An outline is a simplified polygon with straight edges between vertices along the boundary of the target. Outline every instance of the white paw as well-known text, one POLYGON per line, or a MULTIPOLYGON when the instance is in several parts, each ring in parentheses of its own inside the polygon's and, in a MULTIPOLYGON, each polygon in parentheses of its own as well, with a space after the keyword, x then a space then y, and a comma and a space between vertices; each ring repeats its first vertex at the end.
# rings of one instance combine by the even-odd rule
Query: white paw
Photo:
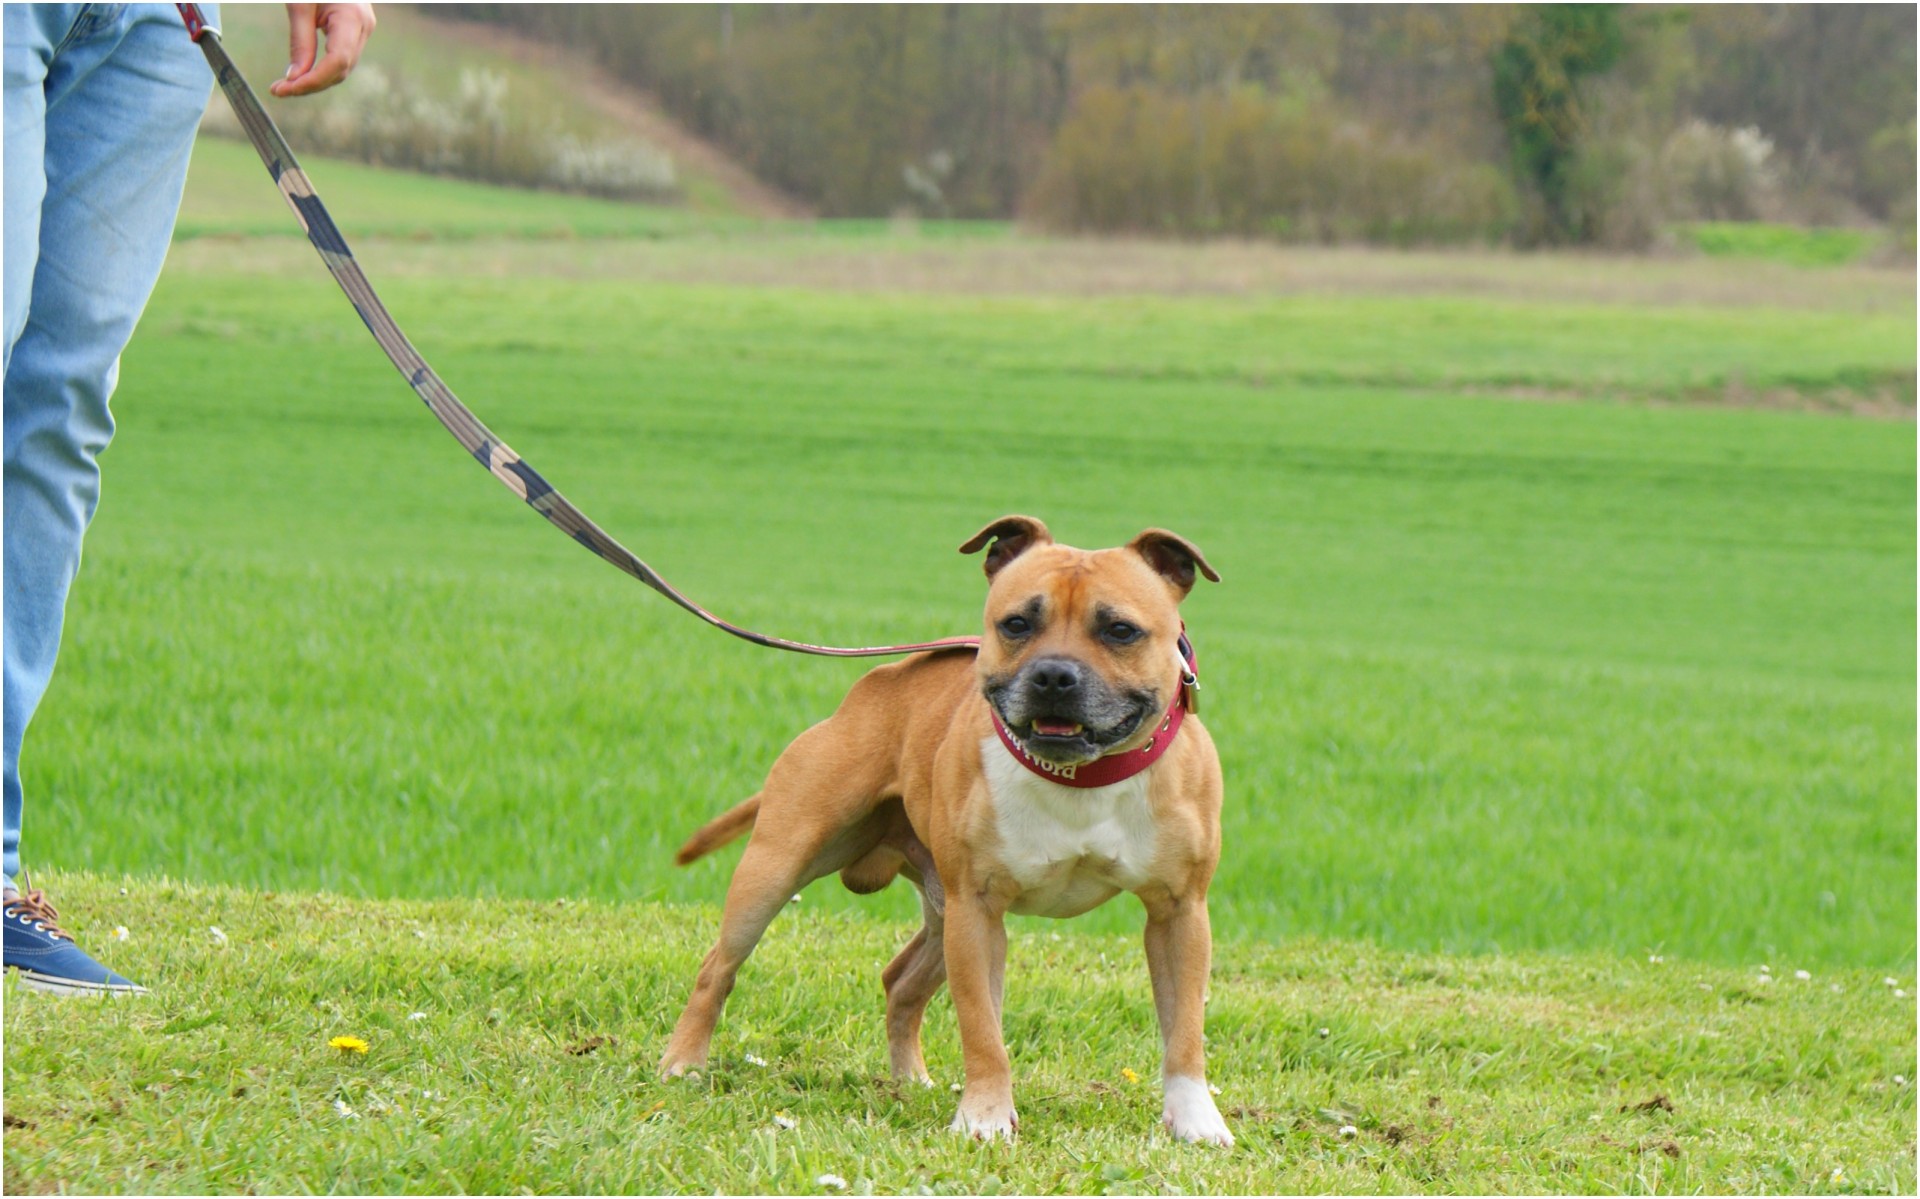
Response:
POLYGON ((1174 1076, 1165 1080, 1163 1122, 1177 1140, 1229 1147, 1235 1142, 1204 1081, 1192 1077, 1174 1076))
POLYGON ((1014 1139, 1017 1131, 1018 1118, 1011 1104, 985 1104, 971 1105, 964 1099, 950 1127, 952 1131, 964 1133, 977 1140, 1014 1139))

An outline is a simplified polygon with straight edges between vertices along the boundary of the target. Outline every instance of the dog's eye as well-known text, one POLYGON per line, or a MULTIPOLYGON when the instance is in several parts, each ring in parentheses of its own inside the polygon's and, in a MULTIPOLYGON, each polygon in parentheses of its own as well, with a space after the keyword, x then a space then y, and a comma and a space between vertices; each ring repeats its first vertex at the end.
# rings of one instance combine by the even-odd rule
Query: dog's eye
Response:
POLYGON ((999 622, 999 630, 1008 637, 1022 637, 1031 631, 1031 625, 1026 617, 1018 615, 1012 615, 999 622))
POLYGON ((1107 639, 1118 644, 1128 644, 1138 639, 1142 634, 1140 629, 1126 622, 1115 622, 1108 625, 1103 632, 1107 639))

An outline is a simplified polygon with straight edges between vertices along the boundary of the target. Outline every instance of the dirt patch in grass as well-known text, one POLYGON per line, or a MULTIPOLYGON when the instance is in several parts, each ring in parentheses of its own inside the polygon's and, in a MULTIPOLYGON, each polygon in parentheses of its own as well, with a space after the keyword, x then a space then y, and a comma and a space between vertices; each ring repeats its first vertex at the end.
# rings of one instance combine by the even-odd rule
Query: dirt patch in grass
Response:
MULTIPOLYGON (((736 236, 696 235, 672 239, 389 241, 356 238, 350 226, 345 230, 376 283, 383 277, 544 276, 869 292, 999 295, 1327 296, 1472 297, 1521 301, 1893 313, 1913 311, 1915 280, 1911 271, 1863 267, 1804 269, 1759 262, 1486 252, 1400 252, 1219 242, 1202 244, 1024 238, 954 242, 903 235, 848 239, 814 235, 799 223, 736 236)), ((313 256, 303 239, 289 237, 201 237, 181 241, 172 248, 169 270, 280 274, 313 256)))
POLYGON ((1399 252, 1352 248, 1335 249, 1232 242, 1189 244, 1150 241, 1025 239, 966 245, 930 243, 905 238, 850 247, 798 245, 795 252, 765 253, 737 244, 678 263, 672 252, 656 256, 654 270, 676 280, 848 290, 913 291, 972 294, 1329 295, 1439 296, 1676 306, 1816 308, 1852 311, 1893 311, 1912 306, 1913 272, 1854 268, 1813 271, 1763 263, 1492 252, 1399 252))
POLYGON ((1735 381, 1721 387, 1696 387, 1661 395, 1627 391, 1587 391, 1521 386, 1498 388, 1461 388, 1457 394, 1542 403, 1618 402, 1662 407, 1683 406, 1736 407, 1788 412, 1804 412, 1898 421, 1916 418, 1916 386, 1912 375, 1858 388, 1795 389, 1787 388, 1756 389, 1735 381))

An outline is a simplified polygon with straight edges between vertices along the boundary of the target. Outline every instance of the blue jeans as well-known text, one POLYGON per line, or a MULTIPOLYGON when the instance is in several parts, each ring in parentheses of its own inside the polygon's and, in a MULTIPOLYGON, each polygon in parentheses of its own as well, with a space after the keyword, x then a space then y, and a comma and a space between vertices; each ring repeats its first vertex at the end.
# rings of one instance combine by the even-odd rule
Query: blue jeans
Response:
POLYGON ((22 798, 18 763, 23 734, 48 684, 59 645, 66 598, 80 561, 82 537, 99 500, 98 463, 115 427, 109 409, 120 358, 161 270, 183 190, 191 147, 213 80, 173 4, 6 4, 4 18, 4 868, 8 887, 18 875, 22 798))

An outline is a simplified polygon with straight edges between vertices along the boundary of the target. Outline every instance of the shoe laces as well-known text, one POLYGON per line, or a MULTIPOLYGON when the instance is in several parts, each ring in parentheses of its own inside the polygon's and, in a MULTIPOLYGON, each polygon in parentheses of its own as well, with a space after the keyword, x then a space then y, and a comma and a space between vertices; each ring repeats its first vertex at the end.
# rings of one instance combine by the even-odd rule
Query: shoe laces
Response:
POLYGON ((12 892, 7 894, 0 908, 8 916, 15 917, 54 938, 72 941, 73 937, 58 926, 57 912, 42 890, 37 888, 24 892, 12 892))

